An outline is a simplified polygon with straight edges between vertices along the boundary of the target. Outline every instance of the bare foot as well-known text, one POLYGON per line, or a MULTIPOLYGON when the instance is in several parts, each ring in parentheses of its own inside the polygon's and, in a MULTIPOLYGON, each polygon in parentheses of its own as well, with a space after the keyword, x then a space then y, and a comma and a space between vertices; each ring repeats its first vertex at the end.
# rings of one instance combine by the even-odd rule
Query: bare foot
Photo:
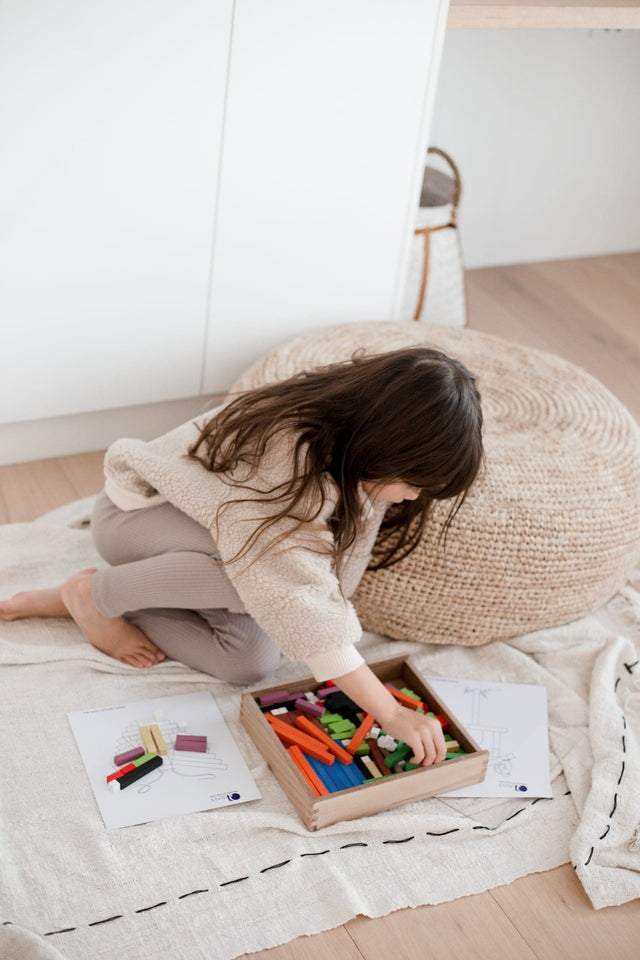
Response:
MULTIPOLYGON (((0 601, 0 620, 9 621, 30 617, 69 617, 70 615, 61 597, 61 586, 50 588, 16 593, 10 600, 0 601)), ((96 568, 89 568, 82 571, 82 574, 94 573, 96 568)))
POLYGON ((91 591, 93 572, 84 572, 73 576, 62 584, 60 590, 61 598, 70 614, 92 645, 115 659, 135 667, 150 667, 165 659, 165 654, 140 630, 123 617, 108 618, 101 615, 94 603, 91 591))

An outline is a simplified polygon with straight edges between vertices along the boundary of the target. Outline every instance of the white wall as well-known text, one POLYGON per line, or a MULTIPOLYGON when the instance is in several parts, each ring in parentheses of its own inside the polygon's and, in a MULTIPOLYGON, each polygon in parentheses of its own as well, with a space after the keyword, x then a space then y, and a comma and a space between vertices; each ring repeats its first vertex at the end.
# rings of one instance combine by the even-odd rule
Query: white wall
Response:
MULTIPOLYGON (((463 178, 461 229, 466 266, 471 267, 591 255, 640 249, 640 31, 473 30, 447 32, 430 142, 449 151, 460 165, 463 178)), ((203 410, 203 397, 0 426, 0 462, 7 463, 101 448, 119 435, 152 436, 203 410)))
POLYGON ((460 228, 466 266, 475 267, 586 256, 640 249, 640 31, 534 30, 448 30, 446 37, 430 143, 448 151, 459 165, 463 181, 460 228))

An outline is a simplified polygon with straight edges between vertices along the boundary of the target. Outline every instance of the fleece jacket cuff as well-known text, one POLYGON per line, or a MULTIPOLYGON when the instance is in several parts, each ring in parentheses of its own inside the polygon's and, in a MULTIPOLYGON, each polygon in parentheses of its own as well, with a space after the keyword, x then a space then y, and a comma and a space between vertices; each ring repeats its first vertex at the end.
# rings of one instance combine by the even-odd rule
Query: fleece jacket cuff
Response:
POLYGON ((329 651, 307 658, 306 661, 317 681, 323 681, 344 675, 356 669, 366 662, 354 645, 349 644, 344 646, 336 647, 329 651))

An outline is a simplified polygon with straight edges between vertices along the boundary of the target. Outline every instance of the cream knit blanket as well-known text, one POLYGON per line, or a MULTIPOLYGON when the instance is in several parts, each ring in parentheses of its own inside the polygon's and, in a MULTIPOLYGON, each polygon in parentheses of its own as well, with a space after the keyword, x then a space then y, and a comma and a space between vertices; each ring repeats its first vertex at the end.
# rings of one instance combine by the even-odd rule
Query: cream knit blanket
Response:
MULTIPOLYGON (((548 691, 553 800, 430 799, 309 834, 239 721, 240 690, 169 661, 148 672, 120 665, 91 647, 69 620, 28 621, 0 624, 2 768, 0 858, 1 881, 0 956, 5 960, 110 960, 117 955, 136 960, 226 960, 337 926, 360 913, 374 918, 403 907, 453 900, 571 861, 595 909, 640 897, 640 662, 640 592, 630 584, 598 613, 564 627, 476 648, 417 646, 366 634, 360 648, 369 659, 410 652, 424 674, 543 684, 548 691), (106 832, 66 718, 68 711, 211 688, 262 793, 262 801, 106 832)), ((0 527, 1 594, 57 582, 77 569, 98 563, 86 524, 92 501, 88 498, 31 523, 0 527)), ((284 663, 270 682, 279 683, 308 672, 304 664, 284 663)))

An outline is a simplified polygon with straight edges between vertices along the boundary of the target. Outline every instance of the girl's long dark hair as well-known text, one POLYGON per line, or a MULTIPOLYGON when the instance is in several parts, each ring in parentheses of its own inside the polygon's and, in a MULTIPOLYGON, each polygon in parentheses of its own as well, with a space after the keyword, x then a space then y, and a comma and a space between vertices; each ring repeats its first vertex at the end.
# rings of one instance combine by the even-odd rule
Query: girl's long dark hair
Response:
POLYGON ((445 525, 445 534, 481 467, 483 457, 481 404, 474 377, 462 363, 433 348, 412 347, 372 356, 355 355, 348 361, 303 373, 276 384, 261 387, 236 397, 206 423, 187 454, 212 471, 229 475, 243 464, 243 487, 256 472, 270 440, 287 433, 294 440, 288 480, 268 492, 271 500, 282 504, 282 510, 261 524, 249 543, 280 518, 293 517, 299 526, 316 518, 327 498, 323 478, 330 474, 340 493, 331 521, 334 543, 334 559, 337 564, 356 538, 362 522, 358 482, 400 480, 420 490, 419 498, 388 509, 369 569, 379 569, 394 564, 417 547, 434 499, 453 500, 445 525), (309 513, 308 503, 318 505, 309 513))

